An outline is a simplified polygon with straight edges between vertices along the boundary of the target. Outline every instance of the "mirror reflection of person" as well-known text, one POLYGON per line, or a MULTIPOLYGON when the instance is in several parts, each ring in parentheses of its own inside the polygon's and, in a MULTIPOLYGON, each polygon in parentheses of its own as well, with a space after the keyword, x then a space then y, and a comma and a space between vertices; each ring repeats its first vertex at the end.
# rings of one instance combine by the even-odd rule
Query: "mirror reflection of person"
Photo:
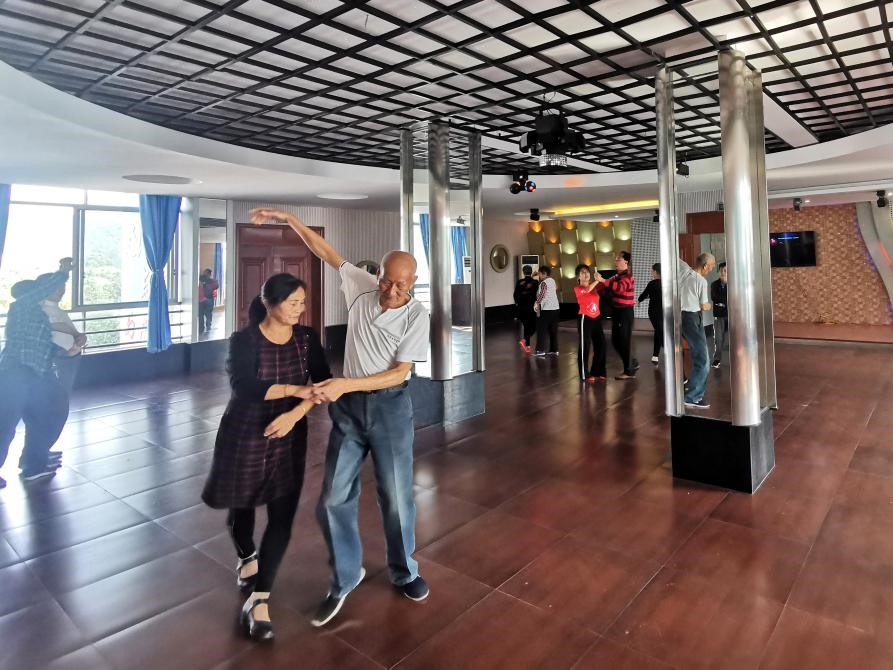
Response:
MULTIPOLYGON (((56 375, 54 367, 55 348, 50 322, 40 303, 55 294, 68 278, 68 273, 63 271, 43 275, 33 280, 24 280, 14 284, 11 291, 14 301, 10 306, 7 318, 4 348, 0 354, 0 467, 5 461, 19 421, 25 421, 25 443, 20 462, 22 480, 29 482, 54 476, 59 461, 50 456, 50 449, 57 441, 67 420, 69 408, 69 396, 56 375)), ((0 488, 6 487, 6 482, 0 478, 0 488)))
POLYGON ((691 352, 692 364, 684 399, 686 407, 697 409, 708 409, 710 405, 705 398, 709 368, 709 357, 706 336, 703 326, 703 312, 711 310, 708 286, 706 278, 715 265, 715 259, 712 254, 703 253, 696 258, 696 267, 692 268, 679 258, 678 265, 678 277, 681 312, 681 334, 688 344, 691 352))
POLYGON ((205 334, 210 333, 213 317, 213 313, 219 288, 219 283, 213 276, 212 269, 204 269, 200 276, 199 283, 199 330, 200 334, 205 334))
POLYGON ((711 284, 711 299, 713 303, 714 327, 714 351, 712 365, 715 369, 721 366, 722 354, 728 340, 728 317, 727 294, 727 264, 723 262, 718 265, 719 278, 711 284))
POLYGON ((304 479, 308 432, 305 417, 314 405, 311 382, 328 380, 331 376, 318 333, 298 323, 305 310, 306 288, 303 282, 290 274, 277 274, 267 280, 249 308, 249 325, 231 336, 228 366, 232 395, 217 432, 211 471, 201 497, 211 508, 229 509, 227 523, 238 557, 236 570, 238 587, 251 592, 242 609, 242 624, 251 640, 270 640, 274 635, 268 608, 268 602, 276 574, 288 545, 304 479), (254 543, 255 508, 266 505, 267 524, 258 552, 254 543))
POLYGON ((653 364, 658 365, 660 352, 663 346, 663 318, 661 272, 661 263, 655 263, 652 267, 652 278, 638 298, 639 303, 648 300, 648 316, 654 330, 653 343, 653 352, 651 360, 653 364))
MULTIPOLYGON (((57 375, 65 390, 71 394, 80 364, 83 351, 87 343, 87 336, 77 329, 67 312, 60 307, 59 303, 63 298, 66 291, 66 284, 62 283, 41 304, 42 309, 49 319, 53 341, 57 348, 54 362, 57 375)), ((60 272, 70 273, 73 267, 72 258, 63 258, 60 262, 60 272)))
POLYGON ((415 558, 415 504, 413 494, 413 453, 414 430, 413 409, 408 384, 414 363, 427 359, 430 326, 427 310, 411 294, 417 278, 415 258, 403 251, 390 251, 383 257, 377 278, 348 262, 325 240, 296 217, 280 210, 262 208, 251 211, 252 222, 259 224, 272 220, 288 224, 318 258, 339 272, 348 310, 348 320, 344 359, 344 376, 315 385, 315 398, 329 403, 332 426, 326 459, 325 474, 317 515, 328 545, 333 575, 329 592, 310 622, 315 626, 325 625, 338 614, 347 596, 362 582, 365 572, 362 566, 362 545, 357 524, 361 466, 371 452, 385 534, 390 581, 401 594, 414 601, 426 600, 430 589, 419 573, 415 558))
POLYGON ((615 257, 615 265, 616 273, 605 281, 604 296, 610 300, 612 305, 612 344, 623 364, 623 373, 614 378, 618 380, 633 380, 640 364, 632 355, 631 351, 632 343, 632 333, 635 319, 634 315, 635 297, 635 284, 631 269, 631 254, 626 251, 620 251, 615 257))
POLYGON ((536 312, 534 307, 536 300, 539 285, 539 281, 533 277, 533 268, 529 265, 524 265, 522 269, 523 278, 518 281, 513 292, 513 299, 517 309, 518 319, 522 327, 522 336, 519 342, 521 348, 527 355, 531 353, 531 340, 536 330, 537 318, 536 312))

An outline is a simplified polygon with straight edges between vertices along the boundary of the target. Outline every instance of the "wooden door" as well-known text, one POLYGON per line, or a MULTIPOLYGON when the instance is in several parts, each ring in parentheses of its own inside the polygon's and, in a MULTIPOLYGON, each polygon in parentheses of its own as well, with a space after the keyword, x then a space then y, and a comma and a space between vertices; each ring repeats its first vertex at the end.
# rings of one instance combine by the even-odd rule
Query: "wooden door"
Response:
MULTIPOLYGON (((324 338, 323 305, 322 263, 314 256, 296 233, 288 226, 238 224, 236 293, 238 297, 237 308, 237 319, 239 329, 247 324, 248 309, 252 300, 259 294, 263 283, 269 276, 283 272, 288 272, 303 280, 307 285, 307 308, 301 323, 312 327, 324 338)), ((324 231, 320 228, 311 228, 322 236, 324 231)))
POLYGON ((679 234, 679 249, 681 259, 694 268, 697 257, 701 252, 700 234, 724 233, 724 213, 720 211, 709 212, 689 213, 686 218, 687 233, 679 234))

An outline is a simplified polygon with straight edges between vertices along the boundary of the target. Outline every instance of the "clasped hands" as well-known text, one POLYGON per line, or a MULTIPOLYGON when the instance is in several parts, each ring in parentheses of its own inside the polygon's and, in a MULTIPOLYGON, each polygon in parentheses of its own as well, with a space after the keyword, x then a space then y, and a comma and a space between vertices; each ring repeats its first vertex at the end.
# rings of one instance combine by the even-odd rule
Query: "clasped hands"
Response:
MULTIPOLYGON (((333 378, 308 386, 298 386, 292 395, 317 405, 338 400, 348 389, 349 381, 343 378, 333 378)), ((306 414, 308 409, 302 404, 290 411, 282 414, 275 418, 267 427, 264 432, 264 437, 271 438, 282 438, 288 435, 294 427, 306 414)))

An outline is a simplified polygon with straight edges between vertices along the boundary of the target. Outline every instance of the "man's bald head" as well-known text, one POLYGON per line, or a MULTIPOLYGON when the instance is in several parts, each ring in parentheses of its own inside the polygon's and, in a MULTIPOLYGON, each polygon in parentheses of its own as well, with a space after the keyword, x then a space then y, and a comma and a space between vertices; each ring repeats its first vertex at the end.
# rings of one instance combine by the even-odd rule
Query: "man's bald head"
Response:
POLYGON ((705 276, 711 272, 714 268, 716 263, 716 258, 710 253, 706 252, 699 255, 696 260, 697 270, 700 273, 705 276))
POLYGON ((393 309, 401 307, 408 303, 411 297, 411 291, 417 279, 417 262, 411 254, 403 251, 394 250, 387 253, 382 259, 379 271, 379 302, 381 307, 385 309, 393 309))

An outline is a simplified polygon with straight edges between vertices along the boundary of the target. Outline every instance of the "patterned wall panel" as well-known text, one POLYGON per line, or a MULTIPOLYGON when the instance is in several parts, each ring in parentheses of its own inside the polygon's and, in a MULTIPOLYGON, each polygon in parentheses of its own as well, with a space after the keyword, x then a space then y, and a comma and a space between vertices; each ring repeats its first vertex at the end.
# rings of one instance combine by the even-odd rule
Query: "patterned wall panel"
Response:
MULTIPOLYGON (((325 228, 325 238, 349 261, 378 260, 389 250, 400 248, 400 220, 398 212, 383 212, 314 207, 289 204, 249 201, 232 201, 235 223, 246 223, 250 220, 249 209, 261 206, 274 206, 297 216, 309 225, 325 228)), ((345 324, 347 320, 347 310, 340 288, 340 280, 336 271, 326 266, 324 281, 325 288, 324 297, 325 304, 324 317, 325 326, 345 324)))
POLYGON ((785 232, 812 230, 816 231, 817 267, 774 268, 772 273, 775 320, 781 322, 805 322, 830 321, 849 324, 880 325, 893 325, 890 302, 880 277, 874 268, 867 249, 859 231, 855 205, 806 207, 798 213, 792 209, 770 209, 770 231, 785 232))

